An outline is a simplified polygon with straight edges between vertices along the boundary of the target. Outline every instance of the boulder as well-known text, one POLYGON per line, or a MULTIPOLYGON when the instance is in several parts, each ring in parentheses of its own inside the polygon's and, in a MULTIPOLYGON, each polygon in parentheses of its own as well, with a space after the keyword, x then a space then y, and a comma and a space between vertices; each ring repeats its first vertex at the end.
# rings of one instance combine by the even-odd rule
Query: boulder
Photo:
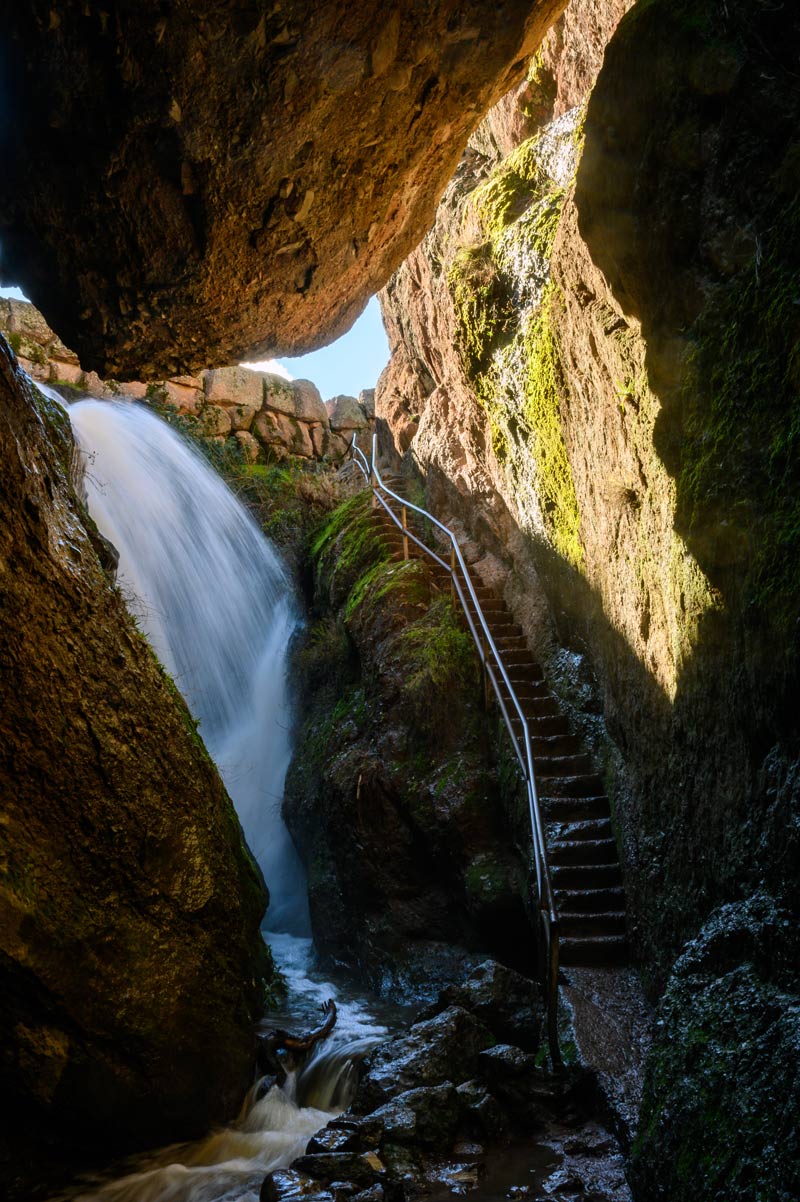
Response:
POLYGON ((400 1094, 374 1112, 371 1117, 381 1120, 387 1141, 445 1149, 455 1136, 464 1106, 454 1086, 449 1081, 440 1085, 417 1088, 400 1094))
POLYGON ((295 397, 295 409, 294 416, 307 423, 318 422, 324 426, 328 426, 328 416, 326 407, 317 388, 310 380, 302 379, 292 380, 292 386, 295 397))
POLYGON ((363 390, 359 393, 358 402, 359 404, 370 421, 375 417, 375 388, 363 390))
POLYGON ((464 984, 447 987, 440 995, 438 1004, 440 1008, 452 1005, 462 1006, 476 1015, 497 1038, 517 1045, 527 1051, 536 1051, 542 1042, 542 1026, 544 1015, 543 999, 538 983, 493 960, 487 960, 475 969, 464 984))
POLYGON ((232 425, 231 416, 229 411, 217 405, 206 404, 200 410, 198 415, 203 427, 204 434, 208 437, 225 436, 231 433, 232 425))
POLYGON ((203 372, 202 379, 207 403, 224 406, 233 405, 242 405, 260 409, 264 399, 265 381, 279 378, 242 367, 223 367, 203 372))
POLYGON ((228 411, 230 415, 232 427, 233 431, 249 431, 259 410, 254 406, 242 404, 237 404, 230 407, 228 411))
POLYGON ((260 447, 258 441, 248 432, 244 430, 238 430, 234 436, 243 453, 246 462, 253 463, 257 461, 260 451, 260 447))
POLYGON ((388 1041, 377 1048, 367 1060, 368 1070, 359 1085, 353 1107, 356 1112, 368 1112, 403 1093, 423 1086, 438 1085, 443 1081, 460 1083, 473 1076, 477 1067, 479 1053, 493 1043, 489 1032, 471 1013, 454 1005, 432 1019, 414 1024, 406 1036, 388 1041))
POLYGON ((331 429, 335 431, 351 431, 363 429, 369 426, 369 419, 357 400, 353 396, 339 395, 326 402, 326 408, 330 422, 331 429))
POLYGON ((308 426, 282 413, 274 413, 265 409, 256 415, 251 431, 259 441, 273 450, 280 448, 291 454, 309 458, 314 456, 314 447, 308 426))
POLYGON ((328 415, 318 390, 312 382, 307 380, 298 380, 288 381, 276 375, 264 376, 265 385, 264 400, 265 408, 297 419, 308 423, 318 423, 328 426, 328 415))
POLYGON ((203 404, 204 398, 202 389, 197 386, 171 380, 163 382, 162 387, 165 402, 180 412, 185 413, 197 414, 203 404))

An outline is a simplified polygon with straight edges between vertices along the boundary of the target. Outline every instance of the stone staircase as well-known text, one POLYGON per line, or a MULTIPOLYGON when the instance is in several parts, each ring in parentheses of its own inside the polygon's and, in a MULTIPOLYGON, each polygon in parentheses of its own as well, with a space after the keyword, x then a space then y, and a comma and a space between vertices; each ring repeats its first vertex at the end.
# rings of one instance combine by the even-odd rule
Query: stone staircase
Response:
MULTIPOLYGON (((560 963, 566 966, 609 966, 626 962, 628 953, 625 922, 625 903, 617 848, 611 827, 609 801, 589 756, 581 751, 579 740, 571 732, 557 700, 548 689, 540 666, 533 660, 522 631, 502 599, 474 578, 472 582, 486 621, 526 719, 530 733, 535 774, 560 931, 560 963)), ((403 534, 379 506, 375 516, 395 558, 403 559, 403 534)), ((439 588, 450 590, 450 576, 410 542, 409 553, 412 558, 424 558, 439 588)), ((516 714, 511 720, 516 736, 521 737, 522 725, 516 714)), ((514 710, 507 688, 501 687, 509 714, 514 710)), ((394 490, 397 484, 384 480, 394 490)))

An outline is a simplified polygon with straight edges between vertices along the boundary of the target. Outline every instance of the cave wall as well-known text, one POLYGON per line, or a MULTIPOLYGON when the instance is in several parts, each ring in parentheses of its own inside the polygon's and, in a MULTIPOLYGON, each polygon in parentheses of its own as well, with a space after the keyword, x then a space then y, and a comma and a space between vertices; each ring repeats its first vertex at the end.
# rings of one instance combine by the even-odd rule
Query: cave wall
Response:
POLYGON ((79 0, 36 0, 5 12, 0 37, 3 86, 0 148, 4 169, 0 189, 0 271, 5 282, 18 282, 87 370, 118 379, 171 377, 247 357, 301 352, 343 333, 421 235, 469 133, 487 108, 519 78, 527 59, 565 0, 502 0, 489 10, 478 0, 383 5, 377 0, 349 4, 198 0, 167 9, 157 0, 95 8, 79 0))
POLYGON ((268 898, 227 795, 182 700, 151 652, 97 558, 103 544, 69 482, 74 447, 67 415, 33 389, 0 336, 0 507, 0 662, 0 799, 0 1021, 3 1033, 0 1072, 3 1096, 12 1103, 0 1142, 0 1178, 8 1188, 29 1154, 33 1173, 43 1173, 49 1155, 98 1155, 194 1134, 235 1112, 251 1079, 254 1027, 271 969, 258 927, 268 898))
POLYGON ((797 1038, 797 883, 800 869, 797 576, 798 253, 797 13, 750 3, 639 3, 626 15, 581 87, 565 92, 580 30, 594 46, 611 36, 623 9, 574 1, 529 70, 528 86, 503 103, 522 110, 511 150, 487 123, 472 140, 437 213, 434 228, 381 294, 394 357, 376 391, 385 451, 424 480, 433 509, 458 521, 486 549, 481 568, 503 590, 604 773, 623 859, 632 949, 661 1007, 633 1172, 642 1198, 792 1196, 792 1145, 764 1144, 762 1124, 773 1117, 786 1130, 798 1093, 793 1072, 768 1082, 761 1059, 792 1060, 797 1038))

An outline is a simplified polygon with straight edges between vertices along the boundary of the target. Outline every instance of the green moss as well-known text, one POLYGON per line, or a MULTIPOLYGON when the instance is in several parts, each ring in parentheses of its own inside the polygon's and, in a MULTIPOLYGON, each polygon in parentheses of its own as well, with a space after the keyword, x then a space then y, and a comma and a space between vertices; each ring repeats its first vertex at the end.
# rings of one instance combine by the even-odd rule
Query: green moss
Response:
POLYGON ((736 563, 745 604, 768 608, 783 627, 793 627, 800 601, 800 327, 797 314, 800 303, 800 202, 795 198, 779 207, 761 244, 755 244, 752 266, 737 287, 727 286, 715 295, 697 325, 694 357, 685 396, 684 431, 678 487, 678 520, 703 562, 736 563))
POLYGON ((452 297, 457 320, 456 333, 456 347, 465 373, 481 399, 485 396, 487 384, 484 377, 491 367, 492 357, 497 347, 507 342, 515 321, 514 306, 508 287, 495 262, 491 246, 487 243, 476 247, 463 247, 456 254, 448 272, 448 283, 452 297))
POLYGON ((551 325, 551 311, 556 289, 551 285, 535 318, 529 322, 523 336, 526 368, 525 383, 525 417, 532 433, 537 479, 537 493, 543 516, 556 551, 578 568, 583 560, 583 550, 580 539, 580 517, 572 474, 564 440, 560 413, 561 371, 551 325))
POLYGON ((7 335, 8 342, 15 354, 15 355, 19 355, 22 343, 22 335, 18 332, 12 332, 7 335))
POLYGON ((449 597, 440 597, 435 600, 424 615, 400 635, 399 645, 406 666, 403 692, 412 709, 428 714, 437 697, 446 702, 449 696, 470 689, 478 691, 477 659, 473 640, 459 623, 449 597))
POLYGON ((492 242, 496 242, 509 224, 520 217, 535 196, 548 191, 553 186, 540 164, 538 145, 539 139, 538 135, 523 143, 501 162, 487 181, 474 190, 472 201, 486 235, 492 242))

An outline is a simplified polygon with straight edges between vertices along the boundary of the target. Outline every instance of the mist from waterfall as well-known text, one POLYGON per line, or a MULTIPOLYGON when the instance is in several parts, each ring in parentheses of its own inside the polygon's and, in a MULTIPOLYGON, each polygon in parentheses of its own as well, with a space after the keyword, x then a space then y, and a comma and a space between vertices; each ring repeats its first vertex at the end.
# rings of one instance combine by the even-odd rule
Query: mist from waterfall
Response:
POLYGON ((77 440, 86 458, 85 488, 89 510, 101 531, 120 552, 117 582, 141 628, 184 697, 235 804, 248 843, 262 869, 272 896, 265 924, 271 929, 305 936, 309 930, 305 875, 279 811, 291 749, 286 667, 288 644, 298 620, 287 575, 271 546, 237 498, 195 449, 150 410, 132 403, 85 400, 68 409, 77 440))

